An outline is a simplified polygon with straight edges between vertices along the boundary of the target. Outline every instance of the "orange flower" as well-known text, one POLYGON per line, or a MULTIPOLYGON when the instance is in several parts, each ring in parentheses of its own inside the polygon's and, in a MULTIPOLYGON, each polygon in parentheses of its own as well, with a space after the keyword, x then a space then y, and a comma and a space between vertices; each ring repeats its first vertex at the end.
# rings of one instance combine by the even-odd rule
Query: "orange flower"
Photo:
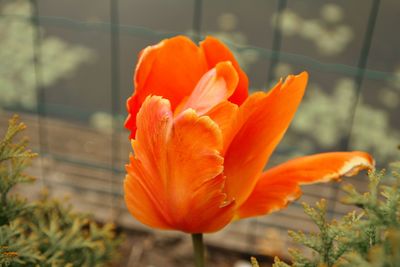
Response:
POLYGON ((350 176, 365 168, 373 168, 373 159, 365 152, 337 152, 314 155, 295 159, 263 172, 265 164, 281 139, 294 115, 304 93, 308 77, 306 72, 280 81, 270 92, 256 92, 248 97, 248 79, 227 47, 212 37, 207 38, 198 46, 185 37, 178 36, 148 47, 141 52, 134 76, 135 92, 127 102, 129 114, 125 126, 130 130, 134 155, 130 155, 130 162, 126 167, 127 173, 124 184, 125 201, 131 214, 143 223, 154 228, 179 230, 190 233, 214 232, 222 228, 234 219, 263 215, 281 209, 301 195, 300 185, 339 179, 342 176, 350 176))

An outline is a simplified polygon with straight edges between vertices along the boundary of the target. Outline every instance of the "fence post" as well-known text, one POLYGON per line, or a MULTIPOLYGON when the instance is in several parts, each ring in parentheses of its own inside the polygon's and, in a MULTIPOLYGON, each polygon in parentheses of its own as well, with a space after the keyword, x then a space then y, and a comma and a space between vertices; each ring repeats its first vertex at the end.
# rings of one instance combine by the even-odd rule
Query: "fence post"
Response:
POLYGON ((47 156, 48 151, 47 134, 47 130, 45 125, 46 121, 46 110, 45 106, 46 100, 44 88, 43 78, 42 61, 42 42, 40 28, 39 13, 39 9, 37 0, 30 0, 31 17, 30 19, 32 26, 32 37, 33 59, 34 74, 36 87, 36 106, 38 129, 38 133, 40 172, 40 179, 42 182, 42 186, 49 186, 46 182, 47 168, 44 160, 47 156))
POLYGON ((118 136, 121 128, 119 119, 118 119, 120 111, 120 73, 119 68, 120 60, 119 27, 119 4, 118 0, 110 0, 110 47, 111 69, 111 104, 112 122, 111 145, 111 168, 112 172, 111 183, 111 196, 112 200, 111 207, 111 220, 115 222, 118 218, 119 212, 118 202, 119 194, 117 194, 117 190, 119 183, 115 180, 118 179, 118 158, 120 149, 118 136))

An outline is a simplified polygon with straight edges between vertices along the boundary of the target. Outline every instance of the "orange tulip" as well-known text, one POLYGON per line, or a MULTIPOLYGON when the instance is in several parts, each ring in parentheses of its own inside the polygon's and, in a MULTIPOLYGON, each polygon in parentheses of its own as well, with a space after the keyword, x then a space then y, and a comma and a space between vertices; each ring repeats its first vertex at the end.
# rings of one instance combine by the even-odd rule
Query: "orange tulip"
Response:
POLYGON ((264 215, 283 208, 302 194, 299 185, 337 180, 342 176, 352 176, 360 170, 373 167, 373 158, 365 152, 338 152, 318 154, 294 159, 263 172, 266 163, 287 129, 303 96, 308 77, 306 71, 296 76, 291 75, 268 92, 257 92, 248 96, 248 79, 227 47, 214 38, 208 37, 197 46, 187 38, 178 36, 148 47, 141 52, 134 76, 135 92, 127 101, 129 114, 125 126, 130 130, 134 155, 130 155, 130 162, 126 167, 127 173, 124 184, 125 201, 131 214, 144 224, 154 228, 178 230, 190 233, 213 232, 219 230, 235 219, 264 215))

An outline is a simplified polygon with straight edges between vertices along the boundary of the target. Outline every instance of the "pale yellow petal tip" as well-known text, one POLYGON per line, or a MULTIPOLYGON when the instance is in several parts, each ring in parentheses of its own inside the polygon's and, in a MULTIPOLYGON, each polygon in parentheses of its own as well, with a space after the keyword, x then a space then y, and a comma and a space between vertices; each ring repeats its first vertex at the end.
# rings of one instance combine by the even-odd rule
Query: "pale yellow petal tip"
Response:
POLYGON ((343 166, 335 173, 331 173, 325 176, 320 180, 317 182, 328 182, 332 180, 335 180, 340 181, 342 176, 349 177, 354 176, 358 174, 360 171, 365 170, 373 170, 375 165, 375 162, 373 158, 368 154, 364 152, 353 152, 359 154, 359 155, 353 157, 349 160, 345 162, 343 166))
POLYGON ((285 77, 285 79, 282 78, 282 76, 279 80, 279 82, 282 82, 284 80, 285 82, 289 82, 295 79, 303 79, 308 80, 309 75, 307 71, 303 71, 298 74, 290 74, 285 77))
MULTIPOLYGON (((136 143, 135 139, 131 139, 130 141, 132 149, 133 148, 134 148, 135 143, 136 143)), ((130 156, 133 154, 131 153, 128 155, 130 156)))
POLYGON ((166 105, 169 109, 171 105, 169 100, 161 96, 149 94, 145 99, 142 105, 142 107, 146 105, 150 105, 150 104, 159 102, 161 106, 162 105, 166 105))
POLYGON ((298 86, 300 86, 300 88, 305 89, 306 86, 308 82, 308 72, 304 71, 298 74, 291 74, 285 77, 285 79, 281 78, 280 78, 279 82, 274 87, 281 86, 280 90, 288 90, 287 88, 292 85, 295 84, 298 86))
POLYGON ((354 157, 350 160, 345 163, 343 167, 339 170, 339 175, 344 176, 348 177, 356 175, 362 170, 367 169, 371 170, 375 168, 375 161, 370 155, 366 154, 366 156, 356 156, 354 157))
POLYGON ((271 213, 279 211, 286 208, 293 202, 299 199, 302 195, 303 194, 300 188, 301 187, 298 187, 295 192, 291 193, 293 194, 288 195, 282 200, 282 204, 276 206, 271 208, 270 209, 265 215, 271 214, 271 213))

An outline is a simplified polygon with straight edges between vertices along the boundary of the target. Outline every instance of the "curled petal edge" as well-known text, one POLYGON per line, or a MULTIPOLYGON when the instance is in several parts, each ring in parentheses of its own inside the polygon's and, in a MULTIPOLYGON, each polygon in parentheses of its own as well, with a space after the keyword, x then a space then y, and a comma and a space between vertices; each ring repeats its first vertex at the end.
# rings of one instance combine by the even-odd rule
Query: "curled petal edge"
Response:
POLYGON ((356 175, 359 171, 367 169, 374 169, 375 162, 371 156, 364 152, 355 151, 353 152, 335 152, 318 154, 294 159, 273 168, 263 173, 260 177, 253 191, 249 197, 239 208, 235 216, 236 219, 264 215, 268 214, 286 207, 291 202, 299 198, 302 194, 300 186, 317 183, 325 183, 334 180, 339 180, 345 176, 347 177, 356 175))

